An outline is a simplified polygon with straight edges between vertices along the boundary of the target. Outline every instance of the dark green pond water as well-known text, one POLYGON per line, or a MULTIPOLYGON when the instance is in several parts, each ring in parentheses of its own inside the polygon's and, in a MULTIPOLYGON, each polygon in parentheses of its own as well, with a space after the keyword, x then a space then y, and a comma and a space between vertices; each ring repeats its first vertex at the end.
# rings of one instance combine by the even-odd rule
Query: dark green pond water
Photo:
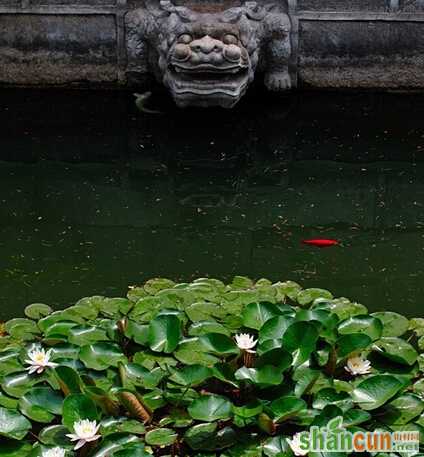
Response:
POLYGON ((164 111, 162 115, 137 113, 131 94, 108 92, 34 92, 9 90, 1 92, 0 119, 0 319, 19 315, 26 304, 43 301, 58 307, 68 305, 84 295, 123 296, 129 286, 155 276, 166 276, 178 281, 206 275, 227 280, 235 274, 297 281, 306 287, 318 286, 359 301, 373 310, 389 309, 420 316, 424 297, 424 98, 416 95, 372 94, 339 95, 331 94, 299 94, 291 99, 262 95, 245 101, 234 111, 178 111, 160 97, 150 102, 164 111), (343 246, 321 249, 302 245, 301 240, 314 237, 337 238, 343 246))

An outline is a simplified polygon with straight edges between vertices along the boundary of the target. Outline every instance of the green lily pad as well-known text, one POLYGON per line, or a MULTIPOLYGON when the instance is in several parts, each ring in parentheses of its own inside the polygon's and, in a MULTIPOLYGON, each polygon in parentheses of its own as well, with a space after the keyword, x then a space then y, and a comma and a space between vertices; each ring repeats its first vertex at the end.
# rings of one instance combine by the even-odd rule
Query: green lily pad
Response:
POLYGON ((62 415, 62 410, 63 398, 59 393, 48 387, 34 387, 22 397, 19 402, 19 407, 22 413, 29 418, 37 422, 48 423, 52 421, 56 415, 62 415))
POLYGON ((182 335, 181 332, 181 321, 175 315, 163 315, 157 317, 150 322, 148 338, 149 346, 153 351, 170 353, 174 351, 178 345, 182 335))
POLYGON ((69 439, 66 435, 70 432, 65 426, 61 425, 51 425, 42 429, 38 435, 40 442, 46 445, 53 446, 66 447, 70 445, 69 439))
POLYGON ((280 385, 282 382, 284 377, 280 368, 270 365, 266 365, 259 368, 251 368, 243 367, 237 370, 234 377, 238 380, 245 380, 258 385, 262 387, 276 385, 280 385))
POLYGON ((178 384, 186 386, 197 386, 203 383, 204 381, 212 376, 212 370, 209 368, 202 365, 191 365, 183 367, 179 370, 171 369, 172 374, 169 379, 178 384))
POLYGON ((285 436, 280 435, 280 436, 273 437, 269 438, 264 442, 263 447, 263 452, 265 456, 270 457, 289 457, 293 454, 285 436))
POLYGON ((53 312, 53 310, 49 305, 38 303, 33 303, 35 304, 28 305, 25 309, 24 311, 26 316, 31 319, 36 320, 37 320, 48 315, 53 312))
POLYGON ((226 335, 231 337, 231 332, 223 325, 215 321, 211 320, 207 321, 193 322, 187 331, 190 336, 199 336, 204 335, 210 333, 218 333, 226 335))
POLYGON ((0 436, 8 438, 17 440, 21 440, 25 437, 32 426, 30 421, 18 412, 17 411, 0 407, 0 436))
POLYGON ((80 358, 86 367, 92 369, 101 371, 111 367, 117 367, 120 362, 126 362, 127 360, 120 347, 113 343, 102 342, 81 347, 80 358))
POLYGON ((387 311, 385 312, 380 312, 372 313, 371 316, 375 317, 381 321, 383 325, 382 337, 398 337, 403 335, 407 331, 409 326, 409 322, 407 318, 395 312, 387 311))
POLYGON ((412 365, 417 361, 418 354, 412 345, 400 338, 394 337, 384 337, 374 344, 380 349, 380 354, 392 361, 402 364, 407 365, 412 365))
POLYGON ((208 352, 219 355, 236 354, 240 352, 234 340, 227 336, 220 333, 209 333, 199 337, 199 340, 205 349, 206 352, 208 352))
POLYGON ((400 396, 386 405, 385 404, 384 411, 380 419, 383 423, 390 425, 405 425, 418 416, 424 411, 424 402, 416 395, 407 393, 400 396))
POLYGON ((21 457, 28 456, 32 449, 31 443, 22 441, 10 441, 1 444, 0 449, 0 457, 21 457))
POLYGON ((259 335, 259 341, 260 343, 264 342, 268 340, 281 340, 285 332, 290 325, 294 322, 294 318, 287 316, 276 316, 271 318, 260 328, 259 335))
POLYGON ((393 376, 389 375, 376 375, 368 378, 361 382, 352 392, 352 400, 356 403, 363 409, 367 411, 376 409, 383 405, 395 395, 403 388, 403 383, 393 376))
POLYGON ((272 411, 274 422, 280 423, 294 416, 301 411, 307 408, 307 405, 305 401, 294 396, 288 396, 273 400, 269 406, 269 409, 272 411))
POLYGON ((64 399, 63 406, 63 410, 62 423, 67 427, 69 431, 74 432, 74 424, 79 421, 87 419, 93 421, 93 420, 98 421, 98 413, 97 408, 95 404, 90 398, 85 395, 81 394, 71 394, 64 399))
POLYGON ((210 423, 206 423, 198 424, 192 427, 187 430, 184 436, 184 440, 192 450, 201 450, 207 448, 209 443, 215 436, 217 428, 217 423, 214 422, 210 423))
POLYGON ((222 396, 216 395, 205 395, 197 399, 188 407, 188 411, 191 417, 194 419, 206 422, 212 422, 218 420, 222 420, 229 419, 232 415, 232 404, 229 400, 222 396))
POLYGON ((69 330, 68 337, 68 341, 72 344, 79 346, 87 345, 101 341, 108 341, 109 339, 106 333, 106 331, 95 326, 87 325, 78 325, 73 327, 69 330))
POLYGON ((338 327, 338 331, 340 335, 345 335, 349 334, 362 333, 369 336, 373 341, 379 339, 382 335, 383 329, 383 325, 381 321, 375 317, 367 315, 358 315, 349 318, 341 322, 338 327))
POLYGON ((177 438, 177 434, 172 429, 166 428, 158 428, 150 431, 146 434, 145 439, 146 443, 150 445, 157 446, 168 446, 174 443, 177 438))
POLYGON ((316 288, 310 288, 300 291, 297 295, 296 300, 302 307, 310 303, 319 298, 323 298, 331 300, 334 296, 327 290, 316 288))
POLYGON ((309 322, 299 321, 301 322, 295 322, 289 326, 283 336, 283 348, 292 353, 293 359, 293 363, 296 367, 307 360, 316 347, 316 343, 318 339, 318 332, 316 326, 309 322))
POLYGON ((243 325, 249 328, 258 330, 270 319, 281 314, 277 306, 271 303, 267 302, 260 302, 256 303, 251 303, 244 307, 242 314, 243 325))
POLYGON ((372 339, 367 335, 363 333, 354 333, 350 334, 344 335, 337 340, 336 345, 337 349, 337 353, 339 357, 344 358, 354 353, 368 348, 372 344, 372 339))

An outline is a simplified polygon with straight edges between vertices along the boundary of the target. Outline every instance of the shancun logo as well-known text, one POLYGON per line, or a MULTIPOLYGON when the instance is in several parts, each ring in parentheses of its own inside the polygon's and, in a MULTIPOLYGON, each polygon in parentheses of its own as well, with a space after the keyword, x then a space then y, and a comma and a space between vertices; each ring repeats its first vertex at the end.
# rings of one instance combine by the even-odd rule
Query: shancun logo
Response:
POLYGON ((382 431, 357 431, 353 432, 346 430, 343 426, 343 417, 337 417, 329 421, 326 427, 321 428, 316 426, 312 426, 309 431, 301 432, 296 436, 297 446, 302 453, 313 452, 368 452, 373 453, 402 452, 412 455, 419 453, 419 432, 415 431, 398 431, 394 432, 382 431))

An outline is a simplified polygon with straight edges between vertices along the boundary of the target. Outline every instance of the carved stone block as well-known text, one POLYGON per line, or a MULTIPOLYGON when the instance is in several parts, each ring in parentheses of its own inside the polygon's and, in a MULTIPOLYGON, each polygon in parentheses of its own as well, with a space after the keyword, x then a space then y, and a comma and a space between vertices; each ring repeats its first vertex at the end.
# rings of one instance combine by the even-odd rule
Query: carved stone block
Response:
POLYGON ((300 49, 299 70, 300 85, 316 87, 351 88, 422 88, 424 71, 424 44, 423 23, 415 22, 342 21, 302 21, 300 25, 300 49))
POLYGON ((105 15, 35 15, 27 14, 13 15, 5 14, 0 17, 0 82, 27 85, 47 85, 77 83, 107 82, 115 83, 117 79, 117 58, 115 17, 105 15))
POLYGON ((128 72, 142 74, 153 72, 157 79, 166 86, 179 106, 219 106, 229 108, 235 105, 244 94, 255 76, 256 70, 262 70, 265 75, 265 84, 271 90, 285 90, 291 88, 291 78, 289 73, 288 64, 291 53, 291 22, 284 3, 280 1, 275 3, 248 1, 243 2, 224 0, 213 2, 191 1, 187 2, 163 0, 146 0, 143 6, 127 14, 126 19, 127 50, 128 56, 128 72))
POLYGON ((389 3, 388 0, 332 0, 298 0, 298 10, 303 11, 337 12, 350 11, 387 11, 389 3))

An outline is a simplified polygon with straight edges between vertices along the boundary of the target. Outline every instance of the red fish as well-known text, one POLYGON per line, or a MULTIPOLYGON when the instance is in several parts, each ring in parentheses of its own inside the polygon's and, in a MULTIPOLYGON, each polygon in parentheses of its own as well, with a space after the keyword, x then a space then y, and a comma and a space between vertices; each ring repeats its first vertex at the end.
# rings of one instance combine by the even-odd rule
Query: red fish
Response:
POLYGON ((339 241, 332 239, 311 239, 307 240, 302 240, 303 244, 310 245, 322 248, 327 247, 338 245, 339 245, 339 241))

